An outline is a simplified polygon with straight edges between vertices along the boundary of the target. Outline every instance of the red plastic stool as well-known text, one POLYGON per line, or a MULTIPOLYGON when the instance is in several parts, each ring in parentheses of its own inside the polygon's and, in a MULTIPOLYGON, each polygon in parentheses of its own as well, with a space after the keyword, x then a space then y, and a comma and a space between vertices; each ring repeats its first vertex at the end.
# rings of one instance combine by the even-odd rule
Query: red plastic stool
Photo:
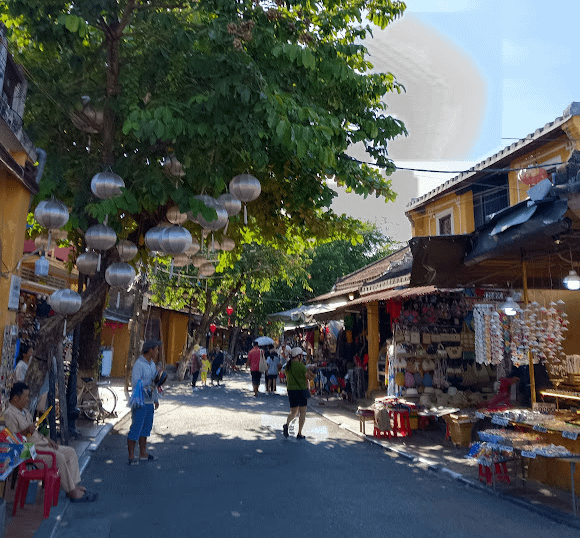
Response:
POLYGON ((408 410, 391 410, 390 413, 392 428, 392 436, 396 437, 399 436, 411 436, 412 432, 410 424, 410 414, 408 410))
POLYGON ((373 436, 376 438, 389 438, 392 436, 391 431, 381 430, 377 427, 375 425, 373 432, 373 436))
POLYGON ((30 482, 33 480, 41 480, 44 484, 44 505, 43 518, 46 519, 49 517, 51 506, 57 506, 60 489, 60 475, 56 463, 56 458, 53 453, 44 451, 37 451, 37 454, 47 455, 52 458, 52 465, 49 467, 45 461, 38 459, 29 459, 20 464, 18 474, 18 479, 15 493, 13 509, 13 516, 15 515, 18 508, 23 508, 30 482), (43 467, 32 469, 26 469, 27 464, 41 465, 43 467))
MULTIPOLYGON (((507 468, 506 462, 499 462, 494 464, 495 468, 495 478, 496 482, 502 482, 511 483, 511 482, 507 468)), ((490 466, 485 466, 479 463, 479 480, 488 484, 486 485, 492 485, 493 481, 492 473, 490 466)))

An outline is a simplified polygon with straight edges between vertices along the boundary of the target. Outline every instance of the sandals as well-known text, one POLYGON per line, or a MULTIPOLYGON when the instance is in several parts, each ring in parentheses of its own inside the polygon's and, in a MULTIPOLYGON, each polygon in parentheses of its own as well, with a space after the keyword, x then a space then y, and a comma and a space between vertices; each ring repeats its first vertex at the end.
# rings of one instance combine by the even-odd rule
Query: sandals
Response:
POLYGON ((306 439, 305 438, 305 436, 300 434, 299 434, 295 437, 300 440, 306 439))
POLYGON ((143 458, 140 457, 139 460, 140 462, 155 461, 158 459, 157 457, 151 454, 150 453, 147 457, 143 458))
POLYGON ((129 458, 128 465, 133 466, 139 465, 139 460, 136 458, 132 458, 134 459, 130 459, 129 458))
POLYGON ((69 498, 70 502, 73 503, 88 503, 96 501, 98 498, 98 494, 87 491, 85 491, 85 493, 82 497, 78 498, 69 498))
POLYGON ((289 434, 288 428, 288 424, 284 424, 283 427, 283 433, 284 437, 288 438, 289 434))

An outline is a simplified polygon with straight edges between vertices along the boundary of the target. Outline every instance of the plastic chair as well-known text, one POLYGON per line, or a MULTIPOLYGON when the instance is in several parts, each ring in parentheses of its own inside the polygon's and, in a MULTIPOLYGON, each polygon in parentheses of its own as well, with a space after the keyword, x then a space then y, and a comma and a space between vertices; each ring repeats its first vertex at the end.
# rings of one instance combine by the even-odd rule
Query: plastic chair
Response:
POLYGON ((53 462, 49 467, 45 461, 38 459, 29 459, 23 462, 19 465, 18 478, 14 500, 13 512, 12 515, 16 514, 17 508, 23 508, 31 480, 39 480, 43 481, 44 487, 44 505, 43 518, 46 519, 49 517, 51 506, 57 506, 60 489, 60 474, 56 465, 56 456, 50 452, 37 450, 37 454, 50 456, 53 462), (30 464, 43 466, 41 468, 27 469, 30 464))
POLYGON ((412 432, 410 422, 410 414, 408 410, 398 409, 394 409, 390 411, 392 429, 391 433, 393 437, 402 436, 411 436, 412 432))

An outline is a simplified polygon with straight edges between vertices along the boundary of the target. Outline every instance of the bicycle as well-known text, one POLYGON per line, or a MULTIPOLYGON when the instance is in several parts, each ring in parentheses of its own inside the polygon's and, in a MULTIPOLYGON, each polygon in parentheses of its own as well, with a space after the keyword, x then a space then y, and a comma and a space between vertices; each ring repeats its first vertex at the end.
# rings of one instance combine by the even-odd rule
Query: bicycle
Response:
POLYGON ((77 406, 89 420, 98 421, 104 421, 105 418, 117 417, 115 410, 117 402, 117 397, 114 391, 109 387, 110 381, 97 381, 89 377, 82 377, 80 380, 80 386, 77 391, 77 406))

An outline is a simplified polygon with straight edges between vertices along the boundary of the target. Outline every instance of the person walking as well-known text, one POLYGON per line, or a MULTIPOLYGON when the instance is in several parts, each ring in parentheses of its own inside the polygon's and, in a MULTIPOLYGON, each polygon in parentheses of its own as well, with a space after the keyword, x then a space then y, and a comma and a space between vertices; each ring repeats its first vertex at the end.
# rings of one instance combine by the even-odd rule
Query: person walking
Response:
MULTIPOLYGON (((198 390, 196 385, 202 366, 202 359, 197 351, 192 354, 191 359, 191 371, 192 377, 191 384, 193 392, 198 390)), ((207 376, 207 371, 206 374, 207 376)))
POLYGON ((271 348, 267 359, 268 369, 266 376, 266 393, 276 393, 276 379, 281 369, 281 363, 280 358, 274 349, 275 348, 271 348))
POLYGON ((306 417, 307 403, 308 379, 314 379, 316 374, 307 368, 302 361, 303 351, 300 347, 295 347, 290 351, 291 358, 287 363, 285 369, 287 381, 287 390, 290 410, 286 422, 283 426, 283 433, 286 438, 289 436, 289 425, 294 418, 298 415, 299 417, 297 439, 306 439, 302 432, 306 417))
POLYGON ((263 354, 263 352, 258 345, 258 341, 254 340, 252 349, 248 353, 246 365, 250 368, 253 389, 255 398, 259 393, 259 387, 262 374, 259 367, 260 365, 260 359, 263 354))
MULTIPOLYGON (((80 483, 81 480, 78 459, 75 449, 71 447, 59 445, 50 439, 42 435, 37 429, 27 408, 29 403, 30 393, 29 387, 24 382, 15 382, 10 392, 8 405, 4 413, 5 424, 12 432, 25 436, 28 441, 33 443, 36 449, 53 453, 56 458, 56 464, 61 477, 61 486, 72 503, 94 502, 99 495, 87 491, 80 483)), ((52 460, 50 456, 38 454, 39 458, 51 465, 52 460)))
POLYGON ((207 375, 210 369, 211 365, 206 353, 203 353, 202 356, 201 377, 201 381, 203 384, 203 386, 207 386, 207 375))
POLYGON ((157 374, 156 363, 159 356, 161 341, 154 339, 150 339, 143 342, 142 353, 134 364, 132 372, 132 384, 133 390, 140 381, 143 392, 143 405, 138 408, 132 409, 132 421, 127 441, 129 465, 138 465, 140 461, 144 462, 158 459, 147 452, 146 443, 152 429, 154 412, 159 407, 158 392, 154 380, 157 374), (139 459, 135 458, 135 448, 138 441, 139 447, 139 459))
POLYGON ((211 364, 211 383, 213 387, 214 381, 217 381, 217 386, 219 386, 223 378, 223 373, 224 355, 219 346, 216 346, 215 353, 214 357, 211 364))

